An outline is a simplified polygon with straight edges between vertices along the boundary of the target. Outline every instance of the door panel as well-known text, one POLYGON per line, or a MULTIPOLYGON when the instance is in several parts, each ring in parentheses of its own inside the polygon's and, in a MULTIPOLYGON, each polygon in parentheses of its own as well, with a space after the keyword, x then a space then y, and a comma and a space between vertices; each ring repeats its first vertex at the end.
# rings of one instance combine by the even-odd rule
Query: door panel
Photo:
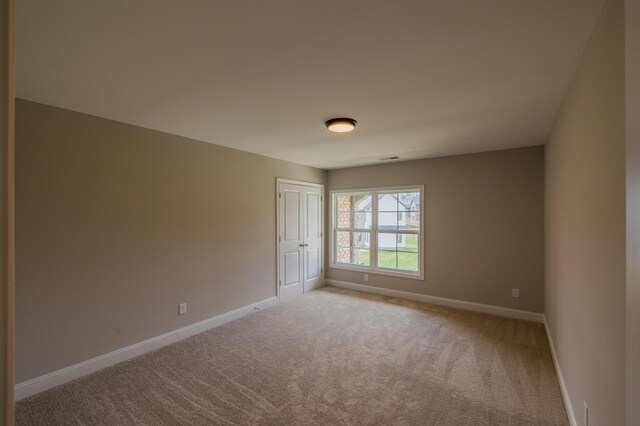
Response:
POLYGON ((306 272, 305 276, 307 280, 312 280, 318 278, 320 275, 320 267, 319 262, 320 254, 318 249, 314 248, 314 249, 307 250, 306 254, 307 261, 305 267, 306 272))
POLYGON ((306 192, 306 207, 307 225, 305 234, 307 239, 312 238, 320 238, 320 224, 318 216, 319 215, 320 197, 319 193, 310 192, 306 192))
POLYGON ((300 232, 301 228, 300 223, 301 218, 300 211, 301 192, 294 190, 283 190, 284 204, 284 241, 301 241, 300 232))
POLYGON ((288 286, 294 285, 301 284, 300 279, 299 273, 300 269, 300 254, 297 250, 296 252, 286 253, 284 256, 284 265, 283 272, 284 270, 283 285, 288 286))

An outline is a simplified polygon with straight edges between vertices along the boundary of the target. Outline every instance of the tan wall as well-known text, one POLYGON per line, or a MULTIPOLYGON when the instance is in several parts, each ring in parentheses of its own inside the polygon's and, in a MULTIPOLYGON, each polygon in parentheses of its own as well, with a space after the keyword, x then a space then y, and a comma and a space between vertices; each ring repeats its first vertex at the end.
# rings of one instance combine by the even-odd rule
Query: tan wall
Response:
POLYGON ((17 100, 17 184, 16 381, 21 382, 137 342, 276 295, 276 203, 276 176, 322 183, 326 172, 306 167, 39 104, 17 100), (177 316, 177 304, 188 302, 188 315, 177 316))
POLYGON ((13 347, 12 343, 13 335, 13 196, 13 131, 14 127, 13 86, 13 47, 12 43, 13 21, 13 1, 7 0, 0 0, 0 425, 13 425, 13 347))
POLYGON ((638 425, 640 421, 640 238, 640 3, 636 0, 626 0, 625 8, 626 112, 627 179, 627 291, 626 300, 627 304, 626 365, 626 398, 627 426, 638 425))
POLYGON ((625 125, 623 0, 611 0, 606 3, 552 131, 546 149, 546 269, 545 312, 577 420, 581 424, 583 417, 583 400, 589 405, 589 426, 624 425, 625 308, 625 125))
POLYGON ((370 274, 368 283, 364 281, 363 273, 334 269, 328 269, 328 278, 418 293, 538 312, 543 311, 543 250, 544 148, 535 147, 459 156, 327 171, 327 189, 332 190, 424 184, 425 191, 425 281, 370 274), (512 287, 520 288, 521 297, 517 299, 510 296, 512 287))

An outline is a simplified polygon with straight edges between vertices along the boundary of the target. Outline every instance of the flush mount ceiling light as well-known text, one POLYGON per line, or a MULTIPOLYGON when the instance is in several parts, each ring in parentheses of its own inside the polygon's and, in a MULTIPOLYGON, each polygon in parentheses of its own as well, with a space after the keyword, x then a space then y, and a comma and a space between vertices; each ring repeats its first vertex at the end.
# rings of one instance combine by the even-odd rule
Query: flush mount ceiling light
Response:
POLYGON ((348 118, 333 118, 325 122, 325 125, 329 131, 339 133, 345 133, 353 131, 355 128, 357 123, 354 119, 348 118))

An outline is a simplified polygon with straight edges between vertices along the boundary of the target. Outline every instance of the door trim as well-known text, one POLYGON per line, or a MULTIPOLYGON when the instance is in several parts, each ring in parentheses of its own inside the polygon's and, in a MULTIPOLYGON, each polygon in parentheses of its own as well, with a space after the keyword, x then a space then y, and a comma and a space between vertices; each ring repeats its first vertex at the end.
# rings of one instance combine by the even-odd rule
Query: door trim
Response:
MULTIPOLYGON (((321 252, 322 256, 320 281, 324 283, 324 274, 326 262, 325 249, 325 238, 326 234, 325 229, 325 209, 324 204, 326 196, 324 184, 323 184, 276 177, 276 184, 275 198, 276 204, 276 233, 275 237, 276 249, 276 278, 275 282, 277 299, 280 301, 280 285, 279 283, 281 278, 280 261, 280 217, 281 213, 280 208, 280 184, 291 184, 310 187, 321 188, 321 206, 320 206, 322 214, 321 225, 321 252)), ((304 291, 304 284, 303 286, 303 293, 304 291)))

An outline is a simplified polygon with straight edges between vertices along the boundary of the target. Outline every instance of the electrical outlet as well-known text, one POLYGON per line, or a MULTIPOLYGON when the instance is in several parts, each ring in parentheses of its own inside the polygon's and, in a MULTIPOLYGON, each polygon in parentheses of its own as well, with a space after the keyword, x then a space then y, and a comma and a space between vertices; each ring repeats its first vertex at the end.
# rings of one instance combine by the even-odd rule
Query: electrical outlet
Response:
POLYGON ((187 312, 187 304, 185 303, 180 303, 179 306, 179 313, 180 315, 188 313, 187 312))
POLYGON ((513 288, 512 291, 512 297, 515 298, 519 298, 520 296, 519 289, 517 288, 513 288))
POLYGON ((364 280, 366 283, 369 279, 369 275, 368 274, 364 274, 364 280))
POLYGON ((584 411, 583 424, 584 426, 588 426, 589 423, 588 416, 589 413, 588 408, 586 401, 583 401, 584 405, 584 411))

